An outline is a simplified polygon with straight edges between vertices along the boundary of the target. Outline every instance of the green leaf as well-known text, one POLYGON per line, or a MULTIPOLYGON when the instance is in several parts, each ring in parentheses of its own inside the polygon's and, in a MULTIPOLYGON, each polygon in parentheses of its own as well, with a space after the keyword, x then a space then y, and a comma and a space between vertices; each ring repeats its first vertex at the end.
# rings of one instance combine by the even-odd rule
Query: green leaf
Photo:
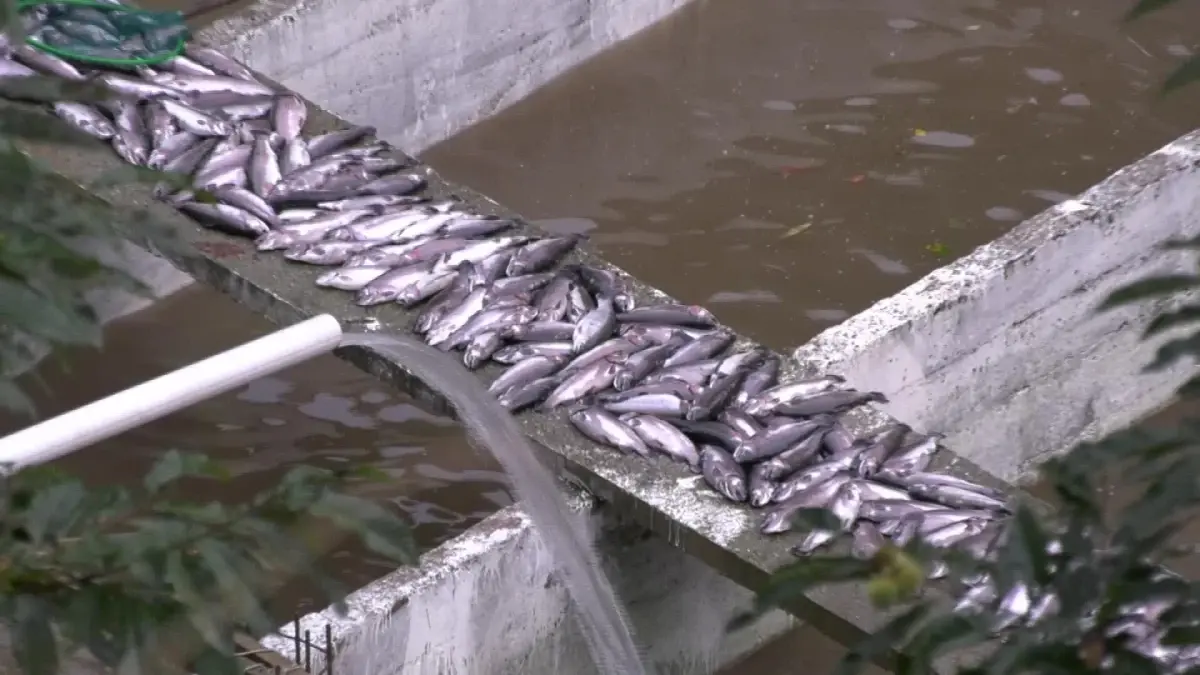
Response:
POLYGON ((834 671, 835 675, 855 675, 870 663, 891 660, 887 658, 894 653, 897 646, 903 642, 908 635, 915 631, 931 612, 931 606, 925 603, 918 603, 889 620, 877 631, 856 645, 852 647, 834 671))
POLYGON ((1163 84, 1162 89, 1164 93, 1168 93, 1185 85, 1200 79, 1200 56, 1192 56, 1168 75, 1163 84))
POLYGON ((1097 311, 1105 311, 1129 304, 1154 298, 1173 295, 1178 293, 1200 288, 1200 277, 1195 275, 1173 274, 1146 278, 1129 284, 1111 293, 1099 307, 1097 311))
POLYGON ((1186 359, 1200 353, 1200 333, 1188 337, 1172 340, 1165 343, 1157 350, 1154 360, 1144 369, 1149 372, 1157 371, 1172 365, 1181 359, 1186 359))
POLYGON ((361 498, 330 491, 324 494, 311 508, 312 515, 326 518, 341 528, 359 535, 367 547, 398 562, 411 563, 416 560, 415 547, 412 540, 410 528, 398 517, 374 502, 361 498))
POLYGON ((188 620, 204 641, 215 649, 222 650, 232 648, 232 644, 222 627, 213 618, 208 611, 206 599, 195 580, 193 571, 189 569, 184 553, 178 550, 167 553, 164 569, 164 579, 173 591, 175 596, 182 605, 188 620))
POLYGON ((42 489, 35 494, 29 507, 25 513, 24 526, 34 544, 38 544, 57 538, 74 526, 80 519, 86 495, 86 488, 78 481, 68 481, 42 489))
POLYGON ((249 630, 259 634, 270 632, 277 627, 258 600, 264 593, 262 578, 256 579, 262 575, 229 545, 214 538, 200 540, 196 546, 197 552, 207 565, 210 572, 216 580, 222 603, 234 609, 238 622, 246 625, 249 630))
POLYGON ((0 98, 39 103, 53 103, 63 101, 90 102, 102 102, 112 97, 113 93, 111 89, 97 82, 89 81, 74 81, 43 75, 24 77, 0 77, 0 98))
POLYGON ((1177 0, 1139 0, 1135 6, 1126 14, 1125 21, 1131 21, 1152 12, 1158 11, 1173 4, 1177 0))
POLYGON ((144 479, 144 487, 149 494, 156 494, 169 485, 182 478, 191 477, 224 478, 228 475, 218 463, 206 456, 200 454, 184 453, 173 449, 168 451, 158 460, 144 479))
MULTIPOLYGON (((0 378, 0 408, 32 418, 36 416, 36 409, 31 399, 26 396, 15 382, 0 378)), ((0 366, 4 361, 0 359, 0 366)))
POLYGON ((58 647, 52 624, 52 607, 44 599, 28 595, 19 595, 13 599, 14 605, 12 647, 15 658, 25 675, 57 675, 59 668, 59 658, 58 647))
POLYGON ((1187 304, 1173 311, 1159 314, 1152 318, 1142 337, 1147 338, 1178 327, 1194 323, 1200 322, 1200 305, 1192 304, 1187 304))
POLYGON ((987 641, 991 638, 990 631, 978 623, 976 619, 958 614, 948 613, 932 618, 920 625, 904 646, 903 651, 910 666, 896 675, 924 675, 933 673, 933 665, 941 655, 987 641))

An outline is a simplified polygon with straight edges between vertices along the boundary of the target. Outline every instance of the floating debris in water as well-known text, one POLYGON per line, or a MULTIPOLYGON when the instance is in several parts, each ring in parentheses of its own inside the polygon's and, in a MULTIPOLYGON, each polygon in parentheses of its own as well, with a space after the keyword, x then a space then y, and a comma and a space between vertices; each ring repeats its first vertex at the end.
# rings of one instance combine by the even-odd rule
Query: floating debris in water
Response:
MULTIPOLYGON (((901 544, 918 534, 931 544, 987 556, 1002 533, 1009 509, 1003 495, 984 486, 928 470, 939 450, 940 434, 917 434, 899 422, 859 439, 840 422, 840 415, 865 404, 887 402, 883 393, 857 390, 835 374, 796 381, 780 381, 782 359, 762 347, 744 344, 702 307, 665 302, 635 303, 631 281, 619 271, 570 262, 583 228, 564 228, 556 237, 523 234, 513 220, 473 212, 459 198, 432 199, 424 194, 426 174, 364 126, 309 136, 303 133, 309 111, 300 98, 262 83, 244 66, 209 48, 189 44, 181 57, 135 72, 87 72, 48 54, 17 49, 0 61, 7 75, 91 76, 113 90, 113 98, 100 106, 60 103, 50 109, 75 129, 108 143, 124 161, 192 178, 193 190, 157 189, 158 197, 190 215, 201 227, 254 240, 258 251, 279 251, 287 260, 320 268, 320 285, 352 294, 357 306, 395 304, 417 312, 412 330, 435 348, 461 353, 464 367, 504 366, 489 390, 508 411, 563 409, 579 433, 615 451, 676 462, 731 502, 764 510, 761 530, 768 535, 789 532, 799 510, 828 507, 839 531, 810 531, 792 551, 807 556, 844 533, 853 535, 855 555, 870 556, 887 539, 901 544)), ((962 134, 931 130, 912 139, 930 146, 967 147, 975 141, 962 134)), ((264 381, 242 393, 242 399, 276 400, 291 388, 285 381, 264 381)), ((417 418, 434 423, 451 423, 402 404, 379 418, 393 422, 417 418)), ((887 274, 908 274, 907 266, 866 249, 854 249, 887 274)), ((962 612, 977 606, 989 587, 986 578, 961 597, 962 612)), ((1178 652, 1146 640, 1147 654, 1167 658, 1178 652)), ((838 321, 845 313, 810 309, 809 316, 838 321)), ((1036 603, 1024 602, 1017 619, 1034 620, 1036 603)), ((417 520, 450 520, 453 514, 411 513, 417 520)), ((742 220, 727 229, 779 225, 742 220)), ((916 27, 912 20, 892 20, 893 28, 916 27)), ((1064 211, 1085 208, 1072 200, 1059 205, 1064 211)))

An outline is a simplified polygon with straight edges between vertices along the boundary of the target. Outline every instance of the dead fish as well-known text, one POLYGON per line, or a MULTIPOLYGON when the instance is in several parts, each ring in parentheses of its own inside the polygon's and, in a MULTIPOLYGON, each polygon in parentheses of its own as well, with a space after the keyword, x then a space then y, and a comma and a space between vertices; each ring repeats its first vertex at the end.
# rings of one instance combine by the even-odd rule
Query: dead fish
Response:
POLYGON ((760 392, 747 400, 743 405, 743 409, 750 414, 757 416, 763 416, 774 412, 781 406, 789 405, 825 392, 835 388, 844 383, 844 378, 836 375, 827 375, 819 378, 809 379, 775 386, 760 392))
POLYGON ((504 345, 504 339, 500 331, 487 331, 474 336, 464 349, 463 362, 468 369, 474 370, 482 366, 499 349, 504 345))
POLYGON ((685 464, 693 470, 700 471, 700 457, 695 444, 677 428, 658 418, 650 415, 634 415, 625 420, 626 424, 635 431, 648 447, 661 452, 677 462, 685 464))
POLYGON ((669 357, 673 353, 687 341, 687 336, 678 335, 670 342, 649 347, 629 355, 622 364, 621 371, 614 380, 614 388, 620 391, 628 390, 654 371, 659 370, 669 357))
POLYGON ((276 99, 272 113, 272 125, 276 133, 285 141, 291 141, 297 138, 302 130, 307 119, 307 107, 299 97, 293 94, 286 94, 276 99))
POLYGON ((269 226, 262 220, 241 209, 223 204, 211 204, 195 202, 188 202, 178 205, 180 209, 200 222, 211 228, 230 234, 247 237, 258 237, 270 231, 269 226))
POLYGON ((574 403, 610 387, 619 366, 605 359, 565 376, 560 385, 552 392, 543 405, 543 409, 548 410, 570 403, 574 403))
POLYGON ((567 342, 549 342, 545 343, 526 343, 518 345, 511 345, 503 348, 493 355, 492 360, 502 364, 510 365, 519 363, 526 359, 538 356, 568 356, 572 353, 571 344, 567 342))
POLYGON ((702 443, 716 445, 731 452, 744 438, 729 426, 714 421, 694 422, 681 419, 667 418, 669 422, 676 426, 690 438, 702 443))
POLYGON ((779 503, 766 514, 760 531, 766 534, 777 534, 789 531, 793 526, 793 521, 797 513, 805 509, 819 509, 828 507, 845 484, 850 480, 848 475, 840 475, 828 479, 792 496, 787 500, 779 503))
POLYGON ((314 159, 326 156, 336 151, 359 141, 368 136, 374 135, 376 131, 374 127, 366 126, 361 126, 353 128, 331 132, 313 138, 308 144, 309 153, 314 159))
POLYGON ((713 445, 704 445, 699 448, 701 473, 706 483, 716 491, 733 502, 744 502, 748 497, 746 473, 739 464, 723 449, 713 445))
MULTIPOLYGON (((811 466, 794 475, 790 476, 783 480, 773 497, 773 501, 780 502, 786 501, 796 494, 803 492, 816 485, 839 476, 850 477, 848 470, 850 463, 848 459, 832 459, 811 466)), ((761 466, 768 465, 765 461, 761 466)))
POLYGON ((749 400, 757 396, 777 383, 782 361, 776 355, 768 355, 760 365, 746 377, 734 399, 735 404, 744 406, 749 400))
POLYGON ((621 312, 627 312, 634 308, 634 301, 627 291, 627 285, 616 272, 583 265, 579 265, 572 268, 571 270, 592 294, 598 297, 606 297, 611 299, 615 308, 621 312))
POLYGON ((668 369, 693 363, 699 361, 710 359, 726 349, 734 341, 734 335, 726 331, 714 331, 708 334, 695 339, 684 345, 666 360, 663 367, 668 369))
POLYGON ((635 308, 629 311, 618 314, 618 321, 625 323, 648 323, 652 324, 708 328, 715 327, 717 322, 714 316, 707 310, 702 307, 673 304, 661 304, 635 308))
POLYGON ((851 555, 856 558, 865 560, 873 558, 878 551, 886 544, 886 540, 875 525, 867 521, 860 520, 853 526, 852 533, 851 555))
POLYGON ((526 323, 532 321, 536 314, 536 310, 526 305, 519 304, 512 306, 490 306, 471 317, 465 325, 436 346, 444 350, 454 349, 466 345, 478 335, 485 332, 502 331, 508 326, 517 323, 526 323))
POLYGON ((535 342, 571 340, 576 326, 566 322, 554 321, 534 321, 536 322, 511 327, 505 335, 509 340, 535 342))
POLYGON ((353 242, 322 241, 312 244, 304 244, 285 250, 284 257, 289 260, 318 265, 340 265, 344 263, 353 255, 367 249, 385 243, 378 241, 357 241, 353 242))
MULTIPOLYGON (((611 299, 604 298, 598 301, 596 307, 583 316, 575 325, 571 338, 573 349, 579 354, 595 347, 612 335, 616 325, 616 315, 611 299)), ((512 262, 509 266, 511 276, 512 262)), ((514 262, 518 257, 513 257, 514 262)))
POLYGON ((356 291, 360 290, 381 276, 391 271, 391 267, 343 267, 318 276, 315 282, 317 286, 349 291, 356 291))
POLYGON ((90 136, 103 140, 111 139, 116 133, 116 129, 110 120, 101 112, 92 106, 86 104, 70 102, 54 103, 53 109, 56 115, 65 121, 74 128, 90 136))
POLYGON ((567 356, 535 356, 519 362, 508 369, 489 386, 489 392, 494 395, 498 395, 511 388, 525 384, 532 381, 548 377, 559 371, 568 360, 567 356))
POLYGON ((1007 511, 1009 507, 1004 500, 957 486, 947 485, 942 483, 913 481, 909 483, 908 489, 914 496, 954 508, 970 509, 974 508, 1007 511))
MULTIPOLYGON (((811 460, 817 457, 822 447, 822 441, 827 428, 823 425, 818 427, 804 439, 792 445, 780 453, 759 464, 768 472, 772 480, 778 480, 794 474, 807 466, 811 460)), ((820 422, 814 421, 814 423, 823 424, 820 422)))
POLYGON ((861 477, 869 477, 877 473, 884 462, 900 448, 911 429, 908 425, 901 423, 895 423, 875 436, 872 443, 857 455, 855 469, 861 477))
POLYGON ((776 427, 767 429, 744 441, 734 452, 734 457, 736 461, 743 463, 767 459, 785 451, 791 446, 806 438, 817 430, 828 425, 828 419, 822 418, 817 420, 797 421, 790 422, 776 427))
POLYGON ((765 469, 765 464, 760 463, 753 466, 749 473, 749 497, 751 505, 757 508, 763 507, 771 503, 778 488, 778 484, 775 477, 771 476, 769 470, 765 469))
POLYGON ((712 418, 721 410, 725 408, 735 395, 742 380, 745 376, 746 372, 737 372, 723 376, 714 373, 714 380, 700 390, 687 414, 688 419, 699 420, 712 418))
POLYGON ((598 443, 643 456, 649 458, 651 451, 637 433, 610 413, 599 408, 581 408, 570 413, 568 417, 577 430, 586 437, 598 443))
POLYGON ((871 402, 888 403, 887 397, 879 392, 865 392, 846 390, 821 394, 795 402, 776 407, 774 412, 791 417, 802 417, 841 412, 871 402))
POLYGON ((546 377, 511 387, 498 396, 497 400, 499 404, 509 411, 514 413, 536 405, 545 399, 557 384, 556 378, 546 377))
POLYGON ((881 470, 893 475, 901 475, 923 471, 928 467, 938 450, 940 441, 945 437, 941 434, 930 434, 920 441, 899 450, 881 466, 881 470))
POLYGON ((926 512, 941 510, 946 507, 935 504, 910 500, 881 500, 865 502, 860 511, 860 517, 878 523, 902 520, 909 517, 918 516, 926 512))
POLYGON ((517 252, 509 263, 507 269, 507 276, 516 276, 543 271, 551 267, 577 246, 578 242, 582 239, 581 235, 564 236, 541 239, 525 245, 517 252))
POLYGON ((690 406, 688 402, 672 394, 664 393, 660 394, 646 394, 603 403, 604 408, 615 414, 623 414, 632 413, 665 417, 685 417, 690 406))
POLYGON ((233 127, 226 121, 205 113, 182 102, 168 99, 163 99, 158 103, 166 113, 176 120, 183 129, 195 135, 205 137, 225 137, 233 133, 233 127))

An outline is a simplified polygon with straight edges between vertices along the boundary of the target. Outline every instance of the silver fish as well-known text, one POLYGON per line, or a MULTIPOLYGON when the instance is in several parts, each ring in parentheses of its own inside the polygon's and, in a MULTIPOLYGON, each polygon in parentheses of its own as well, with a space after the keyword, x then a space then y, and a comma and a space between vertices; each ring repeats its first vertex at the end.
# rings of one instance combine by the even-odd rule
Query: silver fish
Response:
POLYGON ((248 173, 252 190, 261 197, 267 197, 282 178, 278 157, 274 151, 272 136, 260 136, 254 141, 250 155, 248 173))
POLYGON ((567 356, 535 356, 524 360, 509 368, 489 386, 489 392, 494 395, 498 395, 513 387, 550 376, 559 371, 567 361, 567 356))
POLYGON ((763 391, 744 403, 743 408, 747 413, 757 416, 763 416, 771 413, 781 406, 788 405, 830 390, 842 385, 845 381, 842 377, 835 375, 826 376, 779 385, 763 391))
POLYGON ((101 112, 94 107, 86 104, 69 102, 54 103, 53 109, 56 114, 74 128, 86 134, 102 140, 111 139, 116 133, 116 129, 112 122, 101 112))
POLYGON ((350 291, 359 291, 383 275, 391 271, 391 267, 343 267, 318 276, 315 282, 318 286, 350 291))
POLYGON ((646 457, 650 456, 651 451, 637 433, 610 413, 598 408, 581 408, 570 413, 568 417, 577 430, 586 437, 596 442, 646 457))
POLYGON ((291 141, 297 139, 307 119, 307 106, 299 97, 293 94, 285 94, 276 100, 272 115, 272 124, 276 132, 286 141, 291 141))
POLYGON ((846 483, 850 480, 848 475, 839 475, 831 478, 794 495, 787 500, 779 503, 766 514, 760 531, 766 534, 776 534, 786 532, 792 529, 795 515, 803 509, 819 509, 828 507, 846 483))
POLYGON ((164 99, 159 102, 163 109, 177 121, 183 129, 198 136, 224 137, 233 133, 233 127, 229 122, 216 118, 179 101, 164 99))
MULTIPOLYGON (((616 313, 611 300, 606 298, 598 301, 597 306, 582 317, 575 325, 571 340, 573 349, 579 354, 595 347, 605 340, 611 337, 616 325, 616 313)), ((508 269, 512 269, 511 262, 508 269)))
POLYGON ((610 387, 618 369, 618 365, 607 360, 602 360, 566 376, 563 380, 550 395, 544 403, 542 408, 549 410, 570 403, 576 402, 610 387))
POLYGON ((178 206, 182 210, 208 226, 229 234, 252 237, 258 237, 270 231, 269 226, 265 222, 243 210, 229 205, 188 202, 178 206))
POLYGON ((717 446, 704 445, 699 450, 701 473, 707 484, 719 493, 734 502, 743 502, 748 498, 747 485, 747 478, 745 472, 739 464, 735 462, 727 452, 717 446))
POLYGON ((675 461, 685 464, 694 470, 700 470, 700 460, 699 453, 694 443, 675 427, 654 416, 648 415, 634 415, 626 421, 627 425, 634 430, 650 448, 660 451, 675 461))

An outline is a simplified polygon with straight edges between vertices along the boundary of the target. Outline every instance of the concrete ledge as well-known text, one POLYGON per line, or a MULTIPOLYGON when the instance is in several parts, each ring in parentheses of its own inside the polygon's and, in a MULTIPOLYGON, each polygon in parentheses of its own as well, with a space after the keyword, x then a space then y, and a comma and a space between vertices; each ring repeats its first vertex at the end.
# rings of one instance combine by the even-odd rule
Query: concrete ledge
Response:
POLYGON ((1041 458, 1127 425, 1169 403, 1177 386, 1196 373, 1194 366, 1148 376, 1141 371, 1167 336, 1145 342, 1140 339, 1149 319, 1165 307, 1150 303, 1097 315, 1094 308, 1115 288, 1152 273, 1192 270, 1191 255, 1158 251, 1155 246, 1170 238, 1200 234, 1200 132, 1193 132, 1119 171, 1079 196, 1022 223, 1008 234, 951 263, 794 350, 793 359, 814 369, 842 373, 856 386, 884 391, 892 399, 887 411, 923 430, 942 430, 962 455, 1005 481, 1015 481, 1041 458))
POLYGON ((398 0, 261 0, 234 17, 219 20, 199 34, 200 39, 343 117, 378 126, 381 136, 414 154, 515 103, 566 70, 668 15, 689 0, 398 0))
MULTIPOLYGON (((568 592, 554 577, 552 562, 520 508, 510 506, 423 557, 419 568, 400 570, 354 593, 347 601, 349 612, 341 617, 329 609, 302 617, 299 628, 318 634, 329 624, 339 647, 333 671, 347 673, 438 675, 442 673, 485 673, 499 675, 566 672, 581 675, 594 672, 583 638, 573 620, 568 592)), ((748 653, 793 625, 792 618, 775 611, 752 626, 727 636, 725 621, 751 600, 751 594, 642 528, 603 521, 588 497, 578 493, 572 498, 581 527, 597 527, 599 548, 638 633, 646 638, 646 656, 661 674, 707 673, 748 653)), ((285 654, 290 647, 292 628, 286 626, 282 636, 267 636, 262 643, 285 654)))

